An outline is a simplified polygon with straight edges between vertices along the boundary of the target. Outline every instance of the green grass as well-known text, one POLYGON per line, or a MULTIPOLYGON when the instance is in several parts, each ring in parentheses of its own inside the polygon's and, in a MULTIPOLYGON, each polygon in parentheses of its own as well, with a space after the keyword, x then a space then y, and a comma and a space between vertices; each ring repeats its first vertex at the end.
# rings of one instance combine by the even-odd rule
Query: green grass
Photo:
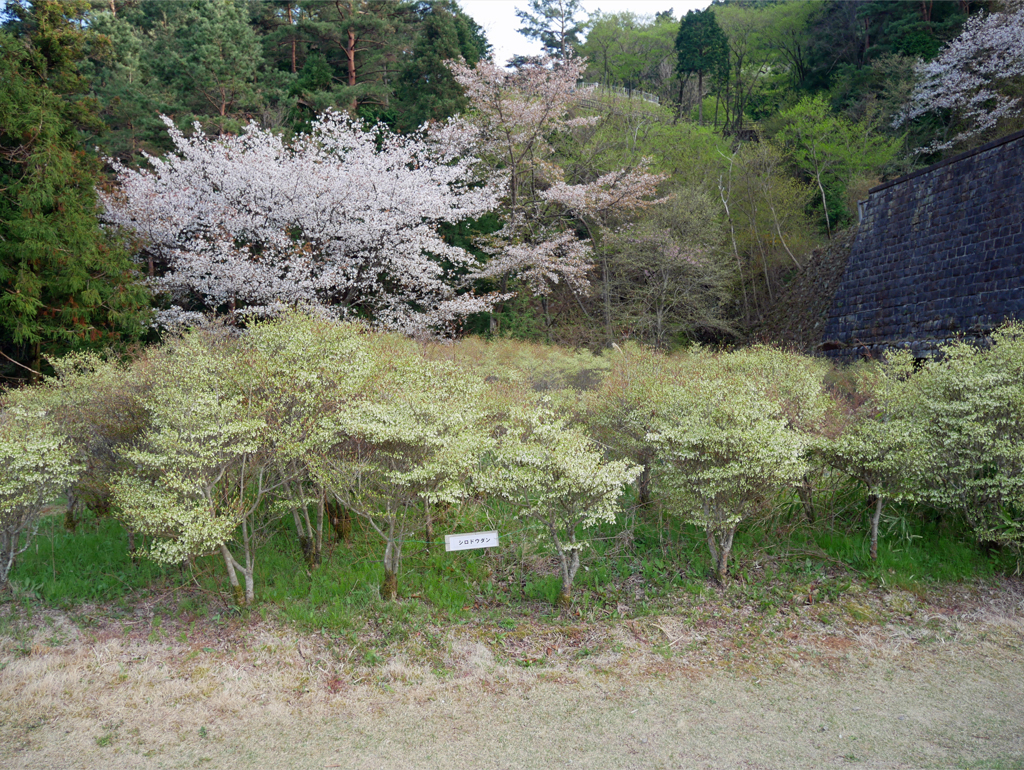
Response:
POLYGON ((55 606, 66 608, 89 602, 117 602, 136 592, 146 590, 169 579, 184 579, 180 568, 160 565, 139 556, 134 561, 128 551, 127 534, 121 525, 112 519, 86 519, 73 534, 64 528, 62 515, 43 520, 38 534, 27 551, 19 556, 11 576, 12 587, 16 595, 20 590, 55 606))
MULTIPOLYGON (((862 499, 859 505, 844 505, 841 515, 823 515, 811 526, 796 505, 771 519, 742 527, 736 536, 729 580, 723 589, 710 581, 710 561, 703 532, 673 516, 633 517, 631 539, 621 537, 622 525, 603 525, 583 534, 590 541, 573 589, 576 617, 607 617, 623 611, 637 616, 666 610, 680 600, 714 591, 731 601, 771 614, 804 596, 814 603, 838 602, 855 581, 916 591, 919 587, 1011 573, 1016 564, 1008 554, 989 554, 975 544, 964 527, 938 523, 934 514, 905 512, 881 533, 877 563, 868 558, 867 508, 862 499)), ((303 561, 290 520, 282 519, 257 554, 256 576, 257 612, 284 618, 300 627, 355 638, 372 626, 374 645, 405 639, 434 627, 480 620, 497 624, 521 618, 558 620, 562 615, 553 608, 561 587, 554 557, 541 531, 487 508, 469 508, 438 527, 439 533, 499 528, 503 546, 491 553, 476 551, 445 552, 440 536, 429 549, 418 531, 405 543, 399 583, 400 602, 381 601, 383 540, 368 527, 355 522, 351 543, 336 542, 326 532, 323 564, 311 571, 303 561)), ((199 557, 190 567, 166 566, 128 555, 126 531, 115 521, 87 519, 74 534, 66 531, 57 517, 45 521, 34 544, 17 562, 6 599, 71 609, 86 603, 105 603, 117 610, 145 597, 159 604, 158 612, 172 618, 227 618, 252 612, 232 607, 220 556, 199 557)))

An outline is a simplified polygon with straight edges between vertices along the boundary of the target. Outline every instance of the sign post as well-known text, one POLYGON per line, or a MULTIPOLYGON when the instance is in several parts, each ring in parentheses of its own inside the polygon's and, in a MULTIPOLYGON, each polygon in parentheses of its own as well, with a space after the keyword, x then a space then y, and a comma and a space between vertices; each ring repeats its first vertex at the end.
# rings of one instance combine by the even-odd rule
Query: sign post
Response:
POLYGON ((499 536, 497 531, 469 533, 445 535, 445 551, 455 551, 482 548, 493 548, 499 546, 499 536))

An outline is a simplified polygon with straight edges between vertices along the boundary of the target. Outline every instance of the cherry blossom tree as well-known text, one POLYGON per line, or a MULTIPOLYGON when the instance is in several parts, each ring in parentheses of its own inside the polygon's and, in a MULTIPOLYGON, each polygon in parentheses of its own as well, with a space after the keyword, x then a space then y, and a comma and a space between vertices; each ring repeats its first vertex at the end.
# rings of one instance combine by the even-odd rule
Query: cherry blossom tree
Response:
POLYGON ((557 224, 544 219, 538 209, 544 205, 538 194, 539 188, 561 181, 561 170, 551 161, 552 149, 547 139, 554 133, 594 121, 590 118, 571 118, 568 112, 590 93, 576 86, 585 69, 585 60, 571 58, 553 67, 550 58, 527 62, 510 72, 489 61, 480 61, 474 68, 454 61, 448 65, 472 104, 471 119, 480 131, 480 152, 493 169, 503 171, 502 207, 506 226, 490 237, 484 247, 492 258, 477 276, 483 278, 511 276, 523 278, 535 294, 546 294, 551 285, 564 281, 576 291, 588 286, 589 248, 557 224))
POLYGON ((115 163, 119 188, 104 199, 109 221, 137 234, 153 287, 167 293, 172 305, 158 316, 161 323, 192 322, 204 311, 224 312, 236 317, 270 317, 289 307, 306 307, 333 317, 367 319, 379 326, 408 332, 442 328, 466 314, 488 309, 493 299, 459 292, 458 273, 476 262, 473 254, 448 244, 439 234, 438 225, 480 216, 498 205, 499 185, 479 179, 480 164, 473 153, 477 132, 466 123, 453 121, 400 136, 329 111, 313 124, 312 131, 289 142, 251 123, 241 135, 210 139, 198 132, 188 138, 165 118, 176 151, 163 158, 148 157, 151 169, 136 171, 115 163))
POLYGON ((895 120, 896 128, 928 113, 949 110, 957 121, 960 131, 951 138, 940 140, 918 151, 930 153, 948 149, 993 129, 1000 121, 1020 114, 1024 103, 1019 87, 1010 85, 1024 75, 1024 4, 1003 13, 982 13, 968 19, 962 33, 943 48, 934 61, 919 64, 916 69, 919 81, 905 109, 895 120))
POLYGON ((578 294, 586 289, 598 228, 648 207, 662 177, 648 173, 646 161, 590 179, 566 179, 563 170, 554 161, 550 137, 596 123, 600 118, 575 114, 592 90, 577 86, 588 64, 584 59, 572 58, 554 63, 550 58, 527 62, 510 72, 490 62, 481 62, 472 68, 456 62, 450 65, 457 81, 462 85, 473 107, 470 118, 481 131, 481 152, 484 160, 505 174, 502 207, 506 226, 488 238, 485 248, 493 258, 475 274, 481 278, 501 278, 504 283, 510 275, 522 279, 535 295, 545 296, 554 284, 563 283, 578 294), (587 229, 589 241, 581 241, 576 235, 576 229, 587 229))

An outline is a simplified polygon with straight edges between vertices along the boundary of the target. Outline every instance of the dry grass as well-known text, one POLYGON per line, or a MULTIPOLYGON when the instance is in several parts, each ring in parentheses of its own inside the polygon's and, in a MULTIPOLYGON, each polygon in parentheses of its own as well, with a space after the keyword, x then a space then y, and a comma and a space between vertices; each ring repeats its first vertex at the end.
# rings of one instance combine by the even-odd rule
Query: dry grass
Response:
MULTIPOLYGON (((894 591, 862 591, 844 599, 853 612, 840 605, 795 605, 771 618, 709 597, 684 599, 672 614, 593 623, 568 616, 559 624, 522 621, 512 629, 482 624, 416 631, 370 666, 360 645, 263 621, 170 625, 155 632, 143 622, 96 621, 36 610, 29 619, 15 604, 0 605, 5 631, 0 638, 0 767, 371 767, 550 767, 554 764, 599 767, 812 767, 835 763, 868 767, 1015 767, 1024 750, 1018 718, 1024 698, 1018 684, 1024 674, 1024 594, 1018 581, 995 586, 963 586, 925 597, 894 591)), ((98 608, 83 616, 103 618, 98 608)))

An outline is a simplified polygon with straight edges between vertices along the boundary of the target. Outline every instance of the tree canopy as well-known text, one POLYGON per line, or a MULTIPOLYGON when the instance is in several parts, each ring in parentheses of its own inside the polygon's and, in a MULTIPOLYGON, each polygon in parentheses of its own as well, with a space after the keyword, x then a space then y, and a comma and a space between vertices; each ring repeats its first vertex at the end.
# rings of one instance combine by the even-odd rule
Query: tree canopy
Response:
POLYGON ((0 218, 3 222, 3 237, 0 241, 0 348, 8 375, 21 377, 41 370, 44 356, 55 356, 77 347, 122 344, 138 339, 146 328, 148 294, 135 280, 135 269, 124 247, 100 228, 95 187, 99 180, 99 165, 79 148, 78 126, 95 125, 95 114, 81 92, 83 84, 75 68, 75 58, 88 39, 78 24, 84 3, 41 2, 15 8, 20 24, 0 33, 0 218))

